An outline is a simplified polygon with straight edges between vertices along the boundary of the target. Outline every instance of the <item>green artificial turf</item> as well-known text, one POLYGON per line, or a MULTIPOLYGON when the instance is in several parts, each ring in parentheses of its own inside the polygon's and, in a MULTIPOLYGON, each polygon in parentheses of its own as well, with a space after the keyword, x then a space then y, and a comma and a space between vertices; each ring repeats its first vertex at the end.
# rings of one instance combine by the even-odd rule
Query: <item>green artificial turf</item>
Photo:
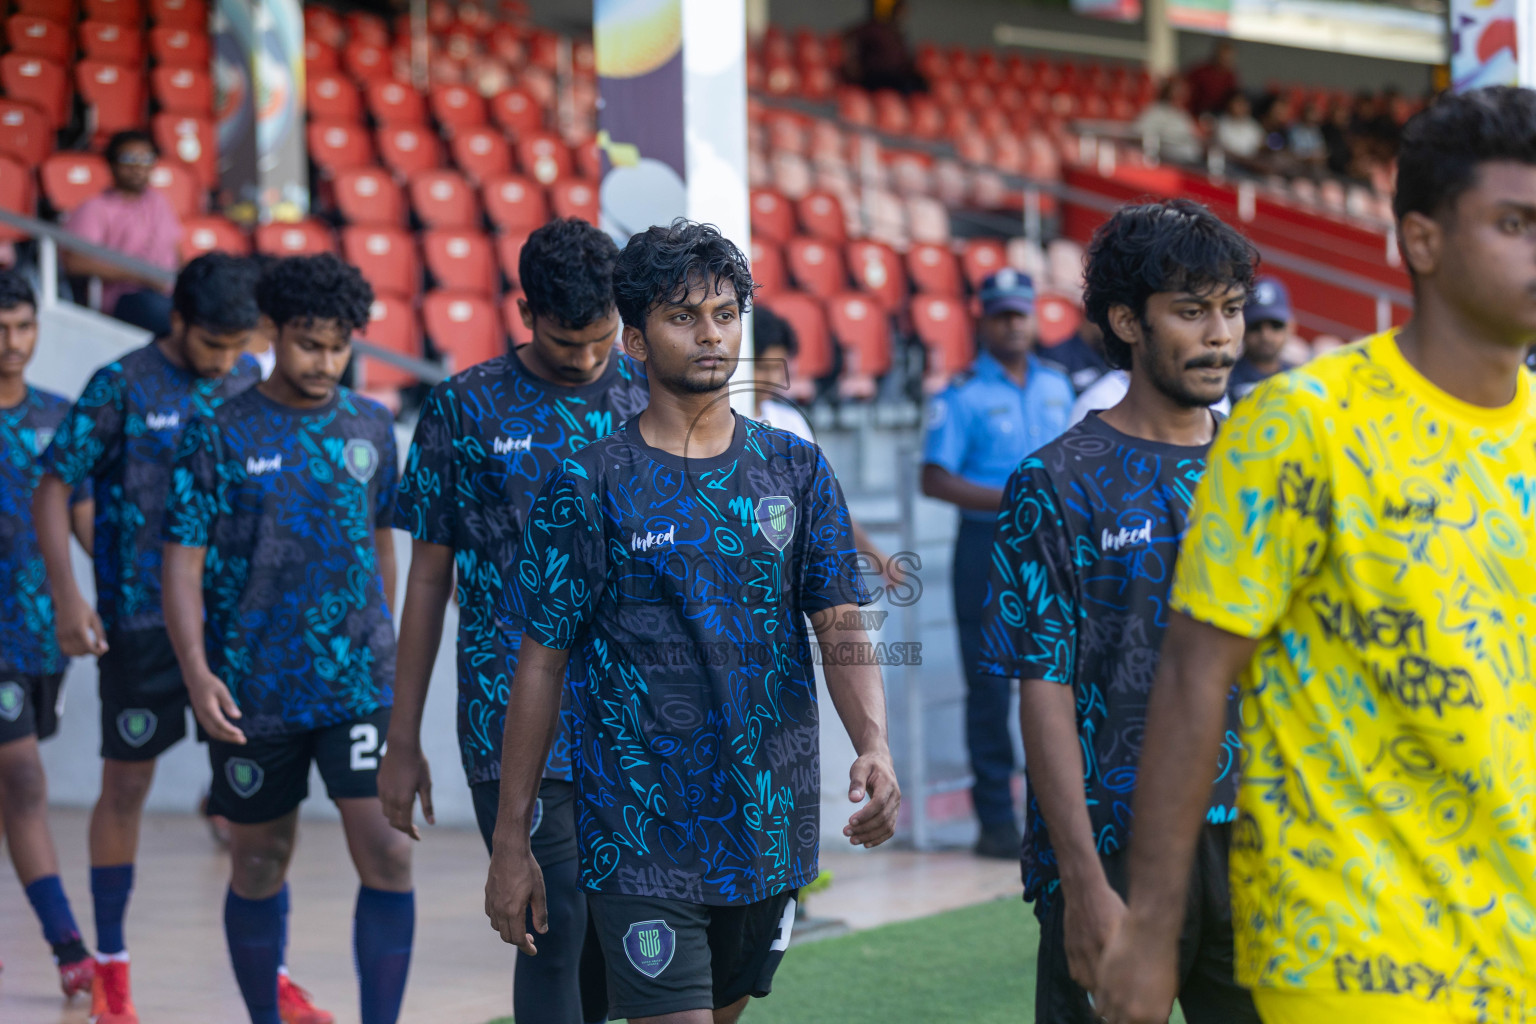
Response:
MULTIPOLYGON (((967 1024, 1014 1024, 1032 1019, 1038 929, 1033 915, 1021 901, 1010 898, 791 948, 776 975, 772 996, 749 1005, 742 1024, 911 1024, 963 1021, 967 1024)), ((1171 1024, 1183 1024, 1183 1016, 1176 1009, 1171 1024)), ((513 1024, 511 1017, 487 1024, 513 1024)))

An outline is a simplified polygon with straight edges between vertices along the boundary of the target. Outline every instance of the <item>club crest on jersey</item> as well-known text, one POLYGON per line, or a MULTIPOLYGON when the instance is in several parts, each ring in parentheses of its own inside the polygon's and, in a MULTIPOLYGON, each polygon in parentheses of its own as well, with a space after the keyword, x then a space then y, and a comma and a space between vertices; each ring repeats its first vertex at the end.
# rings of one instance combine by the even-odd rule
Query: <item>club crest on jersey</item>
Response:
POLYGON ((9 722, 16 722, 24 707, 25 701, 24 692, 20 684, 14 681, 7 681, 0 684, 0 719, 9 722))
POLYGON ((52 428, 37 428, 34 433, 34 445, 36 454, 40 456, 45 452, 55 435, 56 431, 52 428))
POLYGON ((252 796, 260 789, 264 780, 264 770, 253 761, 243 758, 233 758, 226 762, 225 771, 226 779, 236 795, 244 799, 252 796))
POLYGON ((656 978, 669 966, 675 952, 675 933, 664 920, 650 920, 631 924, 623 940, 626 956, 633 967, 648 978, 656 978))
POLYGON ((346 470, 357 482, 366 484, 377 471, 379 460, 377 448, 372 442, 366 439, 351 439, 346 442, 343 452, 343 462, 346 470))
POLYGON ((117 716, 117 728, 122 739, 135 748, 143 746, 154 735, 157 724, 157 717, 153 712, 146 709, 126 709, 117 716))
POLYGON ((756 517, 760 531, 766 540, 778 550, 782 551, 794 533, 796 522, 796 506, 789 497, 780 495, 762 498, 756 504, 756 517))

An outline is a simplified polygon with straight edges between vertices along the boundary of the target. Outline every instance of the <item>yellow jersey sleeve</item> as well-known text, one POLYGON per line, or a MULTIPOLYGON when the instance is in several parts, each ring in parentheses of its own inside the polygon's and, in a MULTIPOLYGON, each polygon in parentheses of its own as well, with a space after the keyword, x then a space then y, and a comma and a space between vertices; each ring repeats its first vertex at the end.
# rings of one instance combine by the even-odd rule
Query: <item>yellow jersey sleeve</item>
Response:
POLYGON ((1232 634, 1257 639, 1267 635, 1286 611, 1293 593, 1317 572, 1326 551, 1334 510, 1327 451, 1319 432, 1323 420, 1316 410, 1325 397, 1312 391, 1316 384, 1286 375, 1268 380, 1240 403, 1220 430, 1192 508, 1189 531, 1182 546, 1171 599, 1174 609, 1232 634))

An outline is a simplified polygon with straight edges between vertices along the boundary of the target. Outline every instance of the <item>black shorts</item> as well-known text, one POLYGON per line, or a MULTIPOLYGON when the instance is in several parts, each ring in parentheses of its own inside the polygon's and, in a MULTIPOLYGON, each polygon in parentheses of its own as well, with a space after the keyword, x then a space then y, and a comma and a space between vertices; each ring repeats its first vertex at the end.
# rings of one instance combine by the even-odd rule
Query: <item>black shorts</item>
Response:
POLYGON ((772 979, 788 945, 794 920, 797 889, 746 906, 714 906, 660 898, 588 893, 588 905, 607 965, 610 1020, 728 1007, 747 996, 762 997, 770 993, 772 979))
POLYGON ((0 746, 32 735, 40 740, 48 738, 57 730, 63 702, 62 692, 64 672, 45 675, 27 674, 0 674, 0 746))
POLYGON ((382 708, 365 717, 314 730, 265 739, 249 739, 244 746, 209 740, 209 752, 213 775, 208 812, 239 824, 259 824, 285 817, 307 797, 311 761, 317 766, 331 800, 377 797, 377 770, 390 718, 390 709, 382 708))
POLYGON ((164 628, 118 632, 107 636, 108 651, 98 659, 101 712, 101 756, 106 759, 135 762, 154 760, 187 734, 189 698, 169 636, 164 628))
MULTIPOLYGON (((540 785, 530 837, 531 852, 542 869, 577 856, 577 847, 573 782, 543 778, 540 785)), ((478 825, 488 853, 491 849, 499 808, 499 780, 490 780, 471 786, 473 805, 478 825)))

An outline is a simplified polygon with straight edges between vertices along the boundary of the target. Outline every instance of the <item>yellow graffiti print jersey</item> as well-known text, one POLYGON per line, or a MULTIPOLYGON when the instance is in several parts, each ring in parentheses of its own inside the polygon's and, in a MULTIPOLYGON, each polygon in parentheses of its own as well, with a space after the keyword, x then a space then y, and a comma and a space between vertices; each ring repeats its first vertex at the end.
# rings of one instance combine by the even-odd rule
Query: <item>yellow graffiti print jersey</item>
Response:
POLYGON ((1391 333, 1367 339, 1266 383, 1236 407, 1211 452, 1176 576, 1173 606, 1197 620, 1261 642, 1243 680, 1245 754, 1231 862, 1239 981, 1253 988, 1269 1020, 1517 1021, 1536 1016, 1536 696, 1531 683, 1536 600, 1536 399, 1523 372, 1514 403, 1495 410, 1466 405, 1434 387, 1405 361, 1391 333), (1304 993, 1319 997, 1312 1012, 1294 1014, 1304 993))

